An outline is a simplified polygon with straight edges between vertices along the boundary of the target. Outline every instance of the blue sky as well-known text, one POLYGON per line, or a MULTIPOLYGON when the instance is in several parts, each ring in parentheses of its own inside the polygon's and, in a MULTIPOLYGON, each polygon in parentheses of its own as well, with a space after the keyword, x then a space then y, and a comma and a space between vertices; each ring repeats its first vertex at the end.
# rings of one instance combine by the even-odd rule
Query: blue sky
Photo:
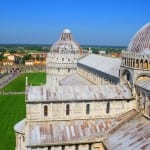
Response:
POLYGON ((110 45, 127 46, 130 40, 140 27, 149 22, 150 22, 150 0, 0 0, 0 43, 29 43, 46 44, 50 44, 56 41, 59 37, 64 28, 68 28, 72 31, 74 40, 80 44, 106 45, 110 45))

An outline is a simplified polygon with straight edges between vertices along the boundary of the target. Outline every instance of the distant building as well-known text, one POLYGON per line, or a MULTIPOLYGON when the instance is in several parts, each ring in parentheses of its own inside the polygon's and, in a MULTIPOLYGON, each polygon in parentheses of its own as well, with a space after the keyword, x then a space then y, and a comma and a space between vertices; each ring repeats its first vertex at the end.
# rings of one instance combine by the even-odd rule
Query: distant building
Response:
POLYGON ((101 55, 105 55, 106 53, 106 51, 101 51, 103 50, 99 51, 100 56, 101 55))
POLYGON ((71 31, 69 29, 65 29, 61 35, 59 40, 55 42, 52 46, 50 51, 47 57, 47 67, 46 65, 47 71, 47 82, 48 84, 52 84, 55 85, 59 83, 57 82, 65 77, 65 76, 73 73, 76 72, 77 68, 77 59, 81 57, 83 52, 82 51, 81 47, 75 42, 73 40, 71 31))
POLYGON ((2 55, 5 57, 9 56, 11 54, 8 52, 6 52, 2 55))
POLYGON ((14 61, 10 60, 3 60, 2 63, 4 66, 8 66, 6 65, 10 66, 14 65, 14 61))
POLYGON ((9 55, 8 54, 7 59, 11 61, 15 61, 15 56, 13 55, 9 55))
POLYGON ((122 51, 122 59, 112 58, 90 54, 88 55, 82 55, 80 47, 71 41, 71 32, 67 28, 62 34, 60 40, 53 45, 47 59, 47 84, 40 86, 26 86, 26 94, 25 98, 26 106, 26 118, 16 124, 14 128, 16 133, 16 150, 98 150, 103 150, 107 149, 118 150, 133 150, 150 149, 149 134, 150 136, 150 41, 150 24, 148 24, 139 31, 131 41, 128 48, 128 51, 122 51))
POLYGON ((37 59, 42 60, 40 59, 45 60, 46 60, 47 54, 48 53, 42 52, 35 52, 37 53, 33 52, 35 53, 29 53, 29 56, 30 54, 32 58, 36 60, 37 59))
POLYGON ((34 61, 33 64, 36 65, 46 65, 46 61, 34 61))
POLYGON ((32 60, 26 60, 25 63, 25 65, 29 66, 33 66, 34 65, 34 61, 32 60))
POLYGON ((111 52, 107 55, 113 58, 118 58, 122 55, 118 52, 111 52))

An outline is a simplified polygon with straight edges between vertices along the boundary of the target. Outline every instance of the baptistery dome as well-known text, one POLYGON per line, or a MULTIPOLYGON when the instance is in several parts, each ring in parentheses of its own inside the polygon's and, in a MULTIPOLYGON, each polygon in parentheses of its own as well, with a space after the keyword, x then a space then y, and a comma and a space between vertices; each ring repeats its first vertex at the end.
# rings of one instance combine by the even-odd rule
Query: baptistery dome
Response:
POLYGON ((70 33, 72 32, 68 29, 64 29, 63 33, 70 33))
POLYGON ((146 54, 150 54, 150 23, 149 23, 145 25, 135 34, 135 35, 130 42, 128 48, 129 51, 133 52, 137 52, 146 54))
POLYGON ((75 54, 80 54, 82 53, 82 49, 81 48, 77 43, 73 41, 72 36, 72 34, 70 30, 68 29, 64 29, 64 30, 61 35, 59 40, 54 43, 51 48, 51 52, 56 53, 64 54, 66 53, 70 54, 68 53, 75 54))

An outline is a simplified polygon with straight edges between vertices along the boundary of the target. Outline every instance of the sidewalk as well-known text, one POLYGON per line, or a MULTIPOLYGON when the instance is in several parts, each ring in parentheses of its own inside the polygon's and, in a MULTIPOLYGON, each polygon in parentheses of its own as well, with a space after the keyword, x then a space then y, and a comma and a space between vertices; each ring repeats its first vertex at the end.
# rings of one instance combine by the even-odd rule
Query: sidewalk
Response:
POLYGON ((2 88, 12 81, 13 80, 21 74, 9 74, 7 75, 3 76, 5 77, 0 78, 0 88, 2 88))
POLYGON ((12 94, 16 95, 19 94, 17 95, 21 94, 25 94, 25 92, 6 92, 2 91, 1 93, 0 91, 0 95, 14 95, 12 94))

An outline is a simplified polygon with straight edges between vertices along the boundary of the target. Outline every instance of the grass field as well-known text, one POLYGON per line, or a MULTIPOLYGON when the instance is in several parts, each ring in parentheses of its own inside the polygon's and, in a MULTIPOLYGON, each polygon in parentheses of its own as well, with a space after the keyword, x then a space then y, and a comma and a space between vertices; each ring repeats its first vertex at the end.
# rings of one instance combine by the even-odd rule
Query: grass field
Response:
POLYGON ((29 85, 40 85, 45 83, 46 81, 46 73, 40 72, 38 73, 26 73, 22 74, 18 77, 12 81, 7 85, 3 88, 2 87, 1 91, 10 92, 8 91, 15 92, 21 92, 25 91, 25 78, 27 75, 28 79, 29 85))
POLYGON ((13 129, 13 128, 16 123, 24 118, 25 118, 25 104, 24 95, 0 95, 0 150, 14 150, 15 148, 15 133, 13 129))
MULTIPOLYGON (((25 99, 24 95, 0 95, 0 150, 14 150, 15 148, 15 132, 13 129, 13 128, 16 123, 24 118, 25 118, 25 99)), ((7 92, 10 91, 21 92, 25 90, 25 77, 28 76, 29 82, 29 84, 36 85, 41 85, 41 83, 45 83, 46 79, 46 74, 44 73, 24 73, 26 74, 22 74, 2 89, 2 90, 7 92)))

